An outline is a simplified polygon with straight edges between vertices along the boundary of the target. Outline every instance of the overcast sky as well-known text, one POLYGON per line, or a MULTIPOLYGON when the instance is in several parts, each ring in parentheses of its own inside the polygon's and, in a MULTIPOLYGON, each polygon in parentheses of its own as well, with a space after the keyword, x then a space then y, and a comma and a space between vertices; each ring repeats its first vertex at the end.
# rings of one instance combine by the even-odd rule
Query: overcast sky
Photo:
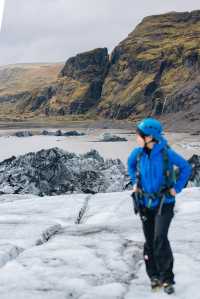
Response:
MULTIPOLYGON (((78 53, 100 47, 107 47, 110 53, 114 47, 132 31, 137 24, 144 17, 148 15, 163 13, 171 11, 188 11, 200 9, 200 0, 168 0, 164 1, 158 0, 62 0, 5 0, 5 6, 1 31, 0 34, 0 65, 15 63, 30 62, 50 62, 65 61, 70 57, 78 53)), ((4 1, 0 0, 0 6, 4 1)))
POLYGON ((0 29, 1 31, 2 20, 4 8, 4 0, 0 0, 0 29))

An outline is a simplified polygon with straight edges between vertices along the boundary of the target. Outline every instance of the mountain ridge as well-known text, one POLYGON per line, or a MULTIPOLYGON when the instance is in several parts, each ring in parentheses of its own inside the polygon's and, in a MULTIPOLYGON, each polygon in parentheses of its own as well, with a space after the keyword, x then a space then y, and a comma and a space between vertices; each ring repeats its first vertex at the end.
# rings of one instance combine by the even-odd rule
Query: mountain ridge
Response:
POLYGON ((200 111, 199 99, 200 95, 200 10, 189 12, 173 12, 145 17, 126 38, 121 41, 109 55, 107 48, 97 48, 69 58, 57 71, 57 76, 50 85, 40 86, 29 90, 20 97, 15 95, 6 98, 0 94, 0 104, 3 108, 4 113, 26 115, 30 118, 40 115, 45 117, 52 116, 68 117, 70 115, 84 116, 84 118, 102 118, 123 120, 124 119, 134 120, 149 115, 160 117, 180 113, 180 119, 192 113, 191 122, 200 120, 198 116, 200 111), (10 102, 14 103, 13 109, 9 106, 10 102))

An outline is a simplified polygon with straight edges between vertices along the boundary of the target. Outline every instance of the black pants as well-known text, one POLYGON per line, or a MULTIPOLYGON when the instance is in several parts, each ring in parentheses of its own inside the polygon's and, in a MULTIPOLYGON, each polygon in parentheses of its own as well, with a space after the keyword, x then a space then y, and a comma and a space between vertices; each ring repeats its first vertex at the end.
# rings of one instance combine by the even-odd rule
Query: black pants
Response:
POLYGON ((157 210, 145 208, 140 216, 142 221, 144 235, 145 237, 144 250, 143 254, 146 267, 146 271, 150 279, 154 277, 159 278, 162 282, 166 282, 175 283, 174 281, 173 264, 174 260, 170 244, 167 236, 170 224, 172 219, 174 215, 174 203, 172 204, 164 204, 162 208, 162 214, 158 216, 157 210))

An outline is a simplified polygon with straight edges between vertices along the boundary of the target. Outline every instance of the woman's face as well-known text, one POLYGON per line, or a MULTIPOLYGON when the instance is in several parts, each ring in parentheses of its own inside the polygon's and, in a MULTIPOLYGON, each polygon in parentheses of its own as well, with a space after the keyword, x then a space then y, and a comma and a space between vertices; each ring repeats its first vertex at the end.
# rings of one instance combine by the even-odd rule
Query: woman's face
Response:
POLYGON ((144 138, 140 136, 140 135, 136 133, 136 140, 137 144, 141 147, 144 147, 145 146, 145 142, 150 142, 152 140, 152 136, 145 136, 144 138))
POLYGON ((144 139, 138 134, 136 134, 136 141, 137 143, 140 147, 144 147, 145 143, 144 139))

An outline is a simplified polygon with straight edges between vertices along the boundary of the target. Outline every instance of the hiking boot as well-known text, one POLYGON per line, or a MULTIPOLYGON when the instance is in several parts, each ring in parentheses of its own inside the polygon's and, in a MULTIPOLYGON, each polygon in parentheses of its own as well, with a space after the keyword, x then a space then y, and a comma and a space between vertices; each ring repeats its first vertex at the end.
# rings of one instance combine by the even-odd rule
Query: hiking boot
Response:
POLYGON ((162 285, 160 280, 158 279, 160 278, 153 277, 155 278, 151 278, 151 287, 153 291, 155 291, 160 289, 162 285))
POLYGON ((168 283, 167 282, 163 283, 163 288, 165 293, 169 294, 173 294, 175 291, 174 287, 172 283, 168 283))

